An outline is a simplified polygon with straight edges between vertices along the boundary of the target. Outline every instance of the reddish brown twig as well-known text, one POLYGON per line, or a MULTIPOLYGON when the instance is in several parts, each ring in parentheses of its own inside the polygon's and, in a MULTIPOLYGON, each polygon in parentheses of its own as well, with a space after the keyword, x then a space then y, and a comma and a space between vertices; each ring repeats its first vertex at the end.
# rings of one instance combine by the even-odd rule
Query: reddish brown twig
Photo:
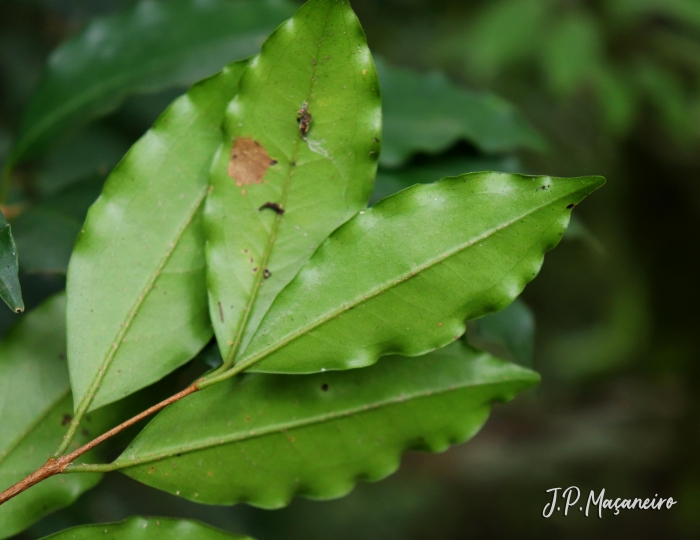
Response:
POLYGON ((69 454, 56 459, 51 458, 39 469, 0 494, 0 505, 38 483, 50 477, 63 472, 69 464, 82 455, 113 436, 143 419, 159 411, 169 405, 199 390, 197 381, 180 392, 153 406, 82 446, 69 454))

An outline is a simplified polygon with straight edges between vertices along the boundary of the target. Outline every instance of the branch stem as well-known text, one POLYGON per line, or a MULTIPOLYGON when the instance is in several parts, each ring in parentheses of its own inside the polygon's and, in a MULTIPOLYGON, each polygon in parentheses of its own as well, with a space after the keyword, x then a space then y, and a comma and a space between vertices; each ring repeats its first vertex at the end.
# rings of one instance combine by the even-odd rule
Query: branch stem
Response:
MULTIPOLYGON (((73 461, 99 444, 147 417, 159 411, 169 405, 199 390, 200 381, 196 381, 185 389, 153 406, 70 453, 64 456, 56 458, 52 457, 39 469, 0 494, 0 505, 38 483, 50 477, 65 472, 81 472, 76 466, 69 471, 65 471, 73 461)), ((110 465, 98 466, 93 465, 91 470, 81 470, 85 472, 94 472, 96 467, 106 467, 110 465)))

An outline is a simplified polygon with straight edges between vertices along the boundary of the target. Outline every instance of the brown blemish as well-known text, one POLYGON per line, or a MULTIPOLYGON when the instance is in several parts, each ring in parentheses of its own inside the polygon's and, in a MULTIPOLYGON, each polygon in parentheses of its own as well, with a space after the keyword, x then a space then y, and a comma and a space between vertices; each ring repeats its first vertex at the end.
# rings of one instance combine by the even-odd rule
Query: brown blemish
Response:
POLYGON ((308 108, 309 105, 307 101, 303 101, 302 108, 298 112, 297 117, 297 121, 299 124, 299 130, 300 134, 304 139, 309 130, 313 116, 309 113, 308 108))
POLYGON ((263 273, 264 278, 267 279, 270 277, 271 277, 271 271, 270 273, 269 269, 265 269, 263 273))
POLYGON ((279 204, 272 202, 266 202, 266 203, 261 206, 260 205, 259 211, 261 211, 265 209, 269 209, 274 211, 279 215, 283 215, 285 211, 282 208, 279 204))
POLYGON ((231 153, 228 169, 228 175, 235 180, 238 187, 242 187, 248 185, 261 183, 266 172, 269 167, 277 163, 276 161, 271 159, 266 150, 260 143, 250 138, 239 137, 234 142, 231 153))
POLYGON ((66 426, 70 424, 73 418, 70 414, 64 414, 62 418, 61 424, 62 426, 66 426))
POLYGON ((221 302, 218 302, 219 313, 220 315, 220 319, 223 324, 224 321, 224 315, 222 306, 221 302))

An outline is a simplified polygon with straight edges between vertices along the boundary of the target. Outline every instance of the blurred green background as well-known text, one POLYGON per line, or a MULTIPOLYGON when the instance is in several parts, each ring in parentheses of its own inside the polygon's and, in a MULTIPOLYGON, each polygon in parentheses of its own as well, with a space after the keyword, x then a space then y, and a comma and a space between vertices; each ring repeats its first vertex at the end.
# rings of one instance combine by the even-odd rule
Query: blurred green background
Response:
MULTIPOLYGON (((534 367, 544 376, 540 387, 510 404, 498 406, 483 430, 470 442, 439 455, 409 454, 397 474, 377 484, 360 484, 347 498, 329 502, 298 500, 284 510, 268 512, 241 505, 231 508, 197 506, 112 474, 73 507, 49 516, 18 538, 36 538, 74 524, 117 520, 135 514, 193 517, 228 530, 252 534, 261 539, 392 539, 512 538, 530 534, 539 538, 698 538, 700 534, 700 309, 698 238, 700 231, 700 1, 690 0, 352 0, 373 51, 395 65, 425 71, 440 71, 462 88, 492 91, 513 103, 548 143, 543 151, 485 152, 462 140, 439 156, 415 155, 398 172, 386 166, 379 189, 391 192, 392 175, 428 170, 438 163, 495 163, 495 169, 564 176, 603 174, 609 183, 581 206, 566 240, 548 256, 542 272, 522 296, 535 315, 534 367), (549 488, 572 486, 616 497, 672 496, 679 502, 672 510, 607 512, 602 519, 580 515, 541 517, 549 488)), ((61 243, 70 243, 108 171, 186 84, 186 76, 164 90, 144 89, 89 125, 63 132, 40 157, 27 160, 14 172, 10 204, 4 208, 17 234, 23 290, 28 309, 64 285, 61 243)), ((0 161, 8 155, 25 106, 39 83, 49 52, 98 18, 129 11, 138 3, 131 0, 4 0, 0 6, 0 161)), ((214 71, 226 61, 203 49, 200 70, 214 71)), ((256 52, 261 36, 248 36, 235 46, 242 56, 256 52)), ((0 328, 3 332, 17 316, 2 308, 0 328)), ((428 99, 413 106, 428 111, 436 105, 428 99)))

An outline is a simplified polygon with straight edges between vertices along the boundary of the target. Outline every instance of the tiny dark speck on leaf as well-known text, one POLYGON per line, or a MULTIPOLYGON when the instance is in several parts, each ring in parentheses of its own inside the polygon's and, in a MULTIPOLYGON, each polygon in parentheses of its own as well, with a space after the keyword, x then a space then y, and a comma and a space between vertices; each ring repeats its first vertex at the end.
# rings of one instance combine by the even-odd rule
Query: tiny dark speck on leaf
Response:
POLYGON ((61 353, 58 355, 58 359, 61 360, 66 360, 67 358, 67 357, 65 353, 61 353))
POLYGON ((82 435, 86 437, 88 437, 90 436, 90 432, 86 429, 84 427, 81 431, 82 435))
POLYGON ((322 384, 321 388, 324 392, 327 391, 328 391, 329 387, 330 386, 326 383, 325 383, 323 384, 322 384))
POLYGON ((269 269, 265 269, 263 275, 265 279, 269 279, 267 278, 271 277, 271 271, 270 273, 269 269))
POLYGON ((569 209, 573 209, 575 206, 576 205, 572 203, 570 204, 565 208, 569 209))
POLYGON ((62 426, 66 426, 70 424, 72 420, 73 417, 69 414, 64 414, 62 418, 61 424, 62 426))
POLYGON ((256 273, 258 271, 258 267, 254 267, 253 269, 253 273, 256 273))
POLYGON ((375 137, 374 140, 375 143, 379 143, 380 141, 379 139, 375 137))

